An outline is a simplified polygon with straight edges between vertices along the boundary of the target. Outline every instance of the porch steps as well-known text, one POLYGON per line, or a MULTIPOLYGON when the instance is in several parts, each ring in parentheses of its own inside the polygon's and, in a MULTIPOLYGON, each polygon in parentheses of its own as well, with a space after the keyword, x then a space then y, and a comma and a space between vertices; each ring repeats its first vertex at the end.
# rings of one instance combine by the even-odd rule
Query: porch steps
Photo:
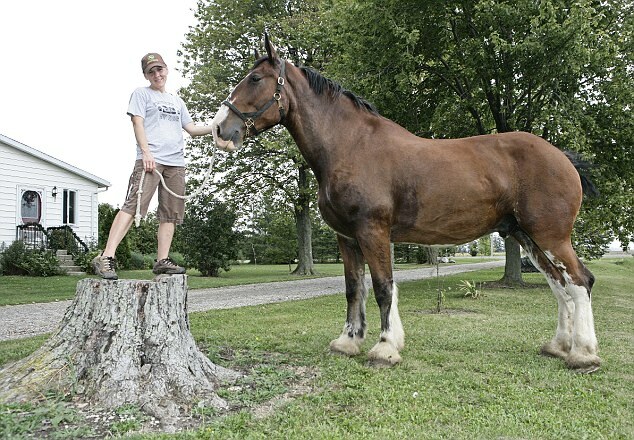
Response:
POLYGON ((64 271, 69 275, 85 275, 86 273, 82 271, 80 267, 76 265, 73 259, 72 255, 68 254, 67 250, 57 250, 56 255, 58 259, 60 264, 60 268, 64 271))

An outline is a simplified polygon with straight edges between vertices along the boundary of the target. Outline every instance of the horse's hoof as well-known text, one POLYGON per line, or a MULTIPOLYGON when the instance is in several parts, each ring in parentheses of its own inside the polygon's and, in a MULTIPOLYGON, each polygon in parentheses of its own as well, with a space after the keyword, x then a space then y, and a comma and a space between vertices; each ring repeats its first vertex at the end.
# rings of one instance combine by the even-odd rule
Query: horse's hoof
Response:
POLYGON ((368 366, 375 368, 389 368, 393 367, 402 361, 401 357, 399 355, 397 359, 391 357, 388 359, 372 358, 368 358, 368 366))
POLYGON ((565 359, 568 357, 569 353, 562 349, 560 345, 552 342, 548 342, 542 346, 540 350, 540 354, 547 357, 551 357, 561 359, 565 359))
POLYGON ((391 367, 401 362, 402 359, 397 349, 387 342, 378 342, 368 353, 368 361, 371 366, 380 367, 391 367))
POLYGON ((597 372, 600 368, 600 366, 596 365, 590 365, 592 366, 587 366, 589 367, 575 369, 574 372, 580 374, 591 374, 597 372))
POLYGON ((595 372, 599 369, 601 364, 601 360, 598 356, 594 355, 581 355, 577 353, 576 354, 572 353, 565 360, 566 364, 569 369, 573 370, 578 373, 583 374, 590 374, 595 372))
POLYGON ((330 342, 329 347, 331 353, 336 354, 347 356, 357 356, 360 352, 360 347, 359 349, 360 342, 355 342, 355 340, 351 338, 346 335, 341 335, 340 337, 330 342))

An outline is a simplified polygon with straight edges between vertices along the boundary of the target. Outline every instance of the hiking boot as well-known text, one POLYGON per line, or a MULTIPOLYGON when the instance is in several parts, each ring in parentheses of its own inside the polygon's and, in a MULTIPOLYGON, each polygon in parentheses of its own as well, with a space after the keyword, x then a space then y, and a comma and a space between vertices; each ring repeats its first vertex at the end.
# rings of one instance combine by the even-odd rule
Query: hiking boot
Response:
POLYGON ((154 274, 185 274, 186 269, 177 265, 173 260, 169 258, 165 258, 157 261, 155 263, 152 270, 154 274))
POLYGON ((107 280, 117 280, 118 277, 115 271, 115 259, 112 257, 107 257, 100 254, 92 260, 92 266, 95 274, 107 280))

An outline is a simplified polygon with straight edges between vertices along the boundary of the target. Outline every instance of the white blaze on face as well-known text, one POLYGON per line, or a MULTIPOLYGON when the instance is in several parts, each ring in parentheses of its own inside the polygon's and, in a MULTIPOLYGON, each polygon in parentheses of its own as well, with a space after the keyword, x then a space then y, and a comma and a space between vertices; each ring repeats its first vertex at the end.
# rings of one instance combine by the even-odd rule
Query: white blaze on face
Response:
POLYGON ((228 117, 229 113, 229 109, 226 105, 221 105, 221 106, 213 119, 211 123, 213 130, 212 132, 215 145, 219 148, 225 151, 234 151, 238 148, 234 144, 232 140, 225 141, 218 136, 218 128, 223 121, 228 117))

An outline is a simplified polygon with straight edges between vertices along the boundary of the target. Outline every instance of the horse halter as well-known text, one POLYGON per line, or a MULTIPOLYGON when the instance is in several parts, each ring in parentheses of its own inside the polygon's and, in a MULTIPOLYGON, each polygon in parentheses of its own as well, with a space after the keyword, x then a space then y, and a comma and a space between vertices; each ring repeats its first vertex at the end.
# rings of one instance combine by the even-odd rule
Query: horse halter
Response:
POLYGON ((253 135, 255 136, 265 130, 258 131, 255 126, 255 120, 261 116, 275 102, 277 102, 280 115, 280 123, 285 119, 285 110, 280 101, 281 97, 281 90, 285 83, 285 66, 286 62, 282 58, 281 62, 280 75, 277 80, 276 88, 272 98, 260 109, 254 112, 243 113, 227 100, 223 101, 222 104, 225 105, 244 121, 246 128, 245 137, 249 137, 250 130, 253 130, 253 135))

